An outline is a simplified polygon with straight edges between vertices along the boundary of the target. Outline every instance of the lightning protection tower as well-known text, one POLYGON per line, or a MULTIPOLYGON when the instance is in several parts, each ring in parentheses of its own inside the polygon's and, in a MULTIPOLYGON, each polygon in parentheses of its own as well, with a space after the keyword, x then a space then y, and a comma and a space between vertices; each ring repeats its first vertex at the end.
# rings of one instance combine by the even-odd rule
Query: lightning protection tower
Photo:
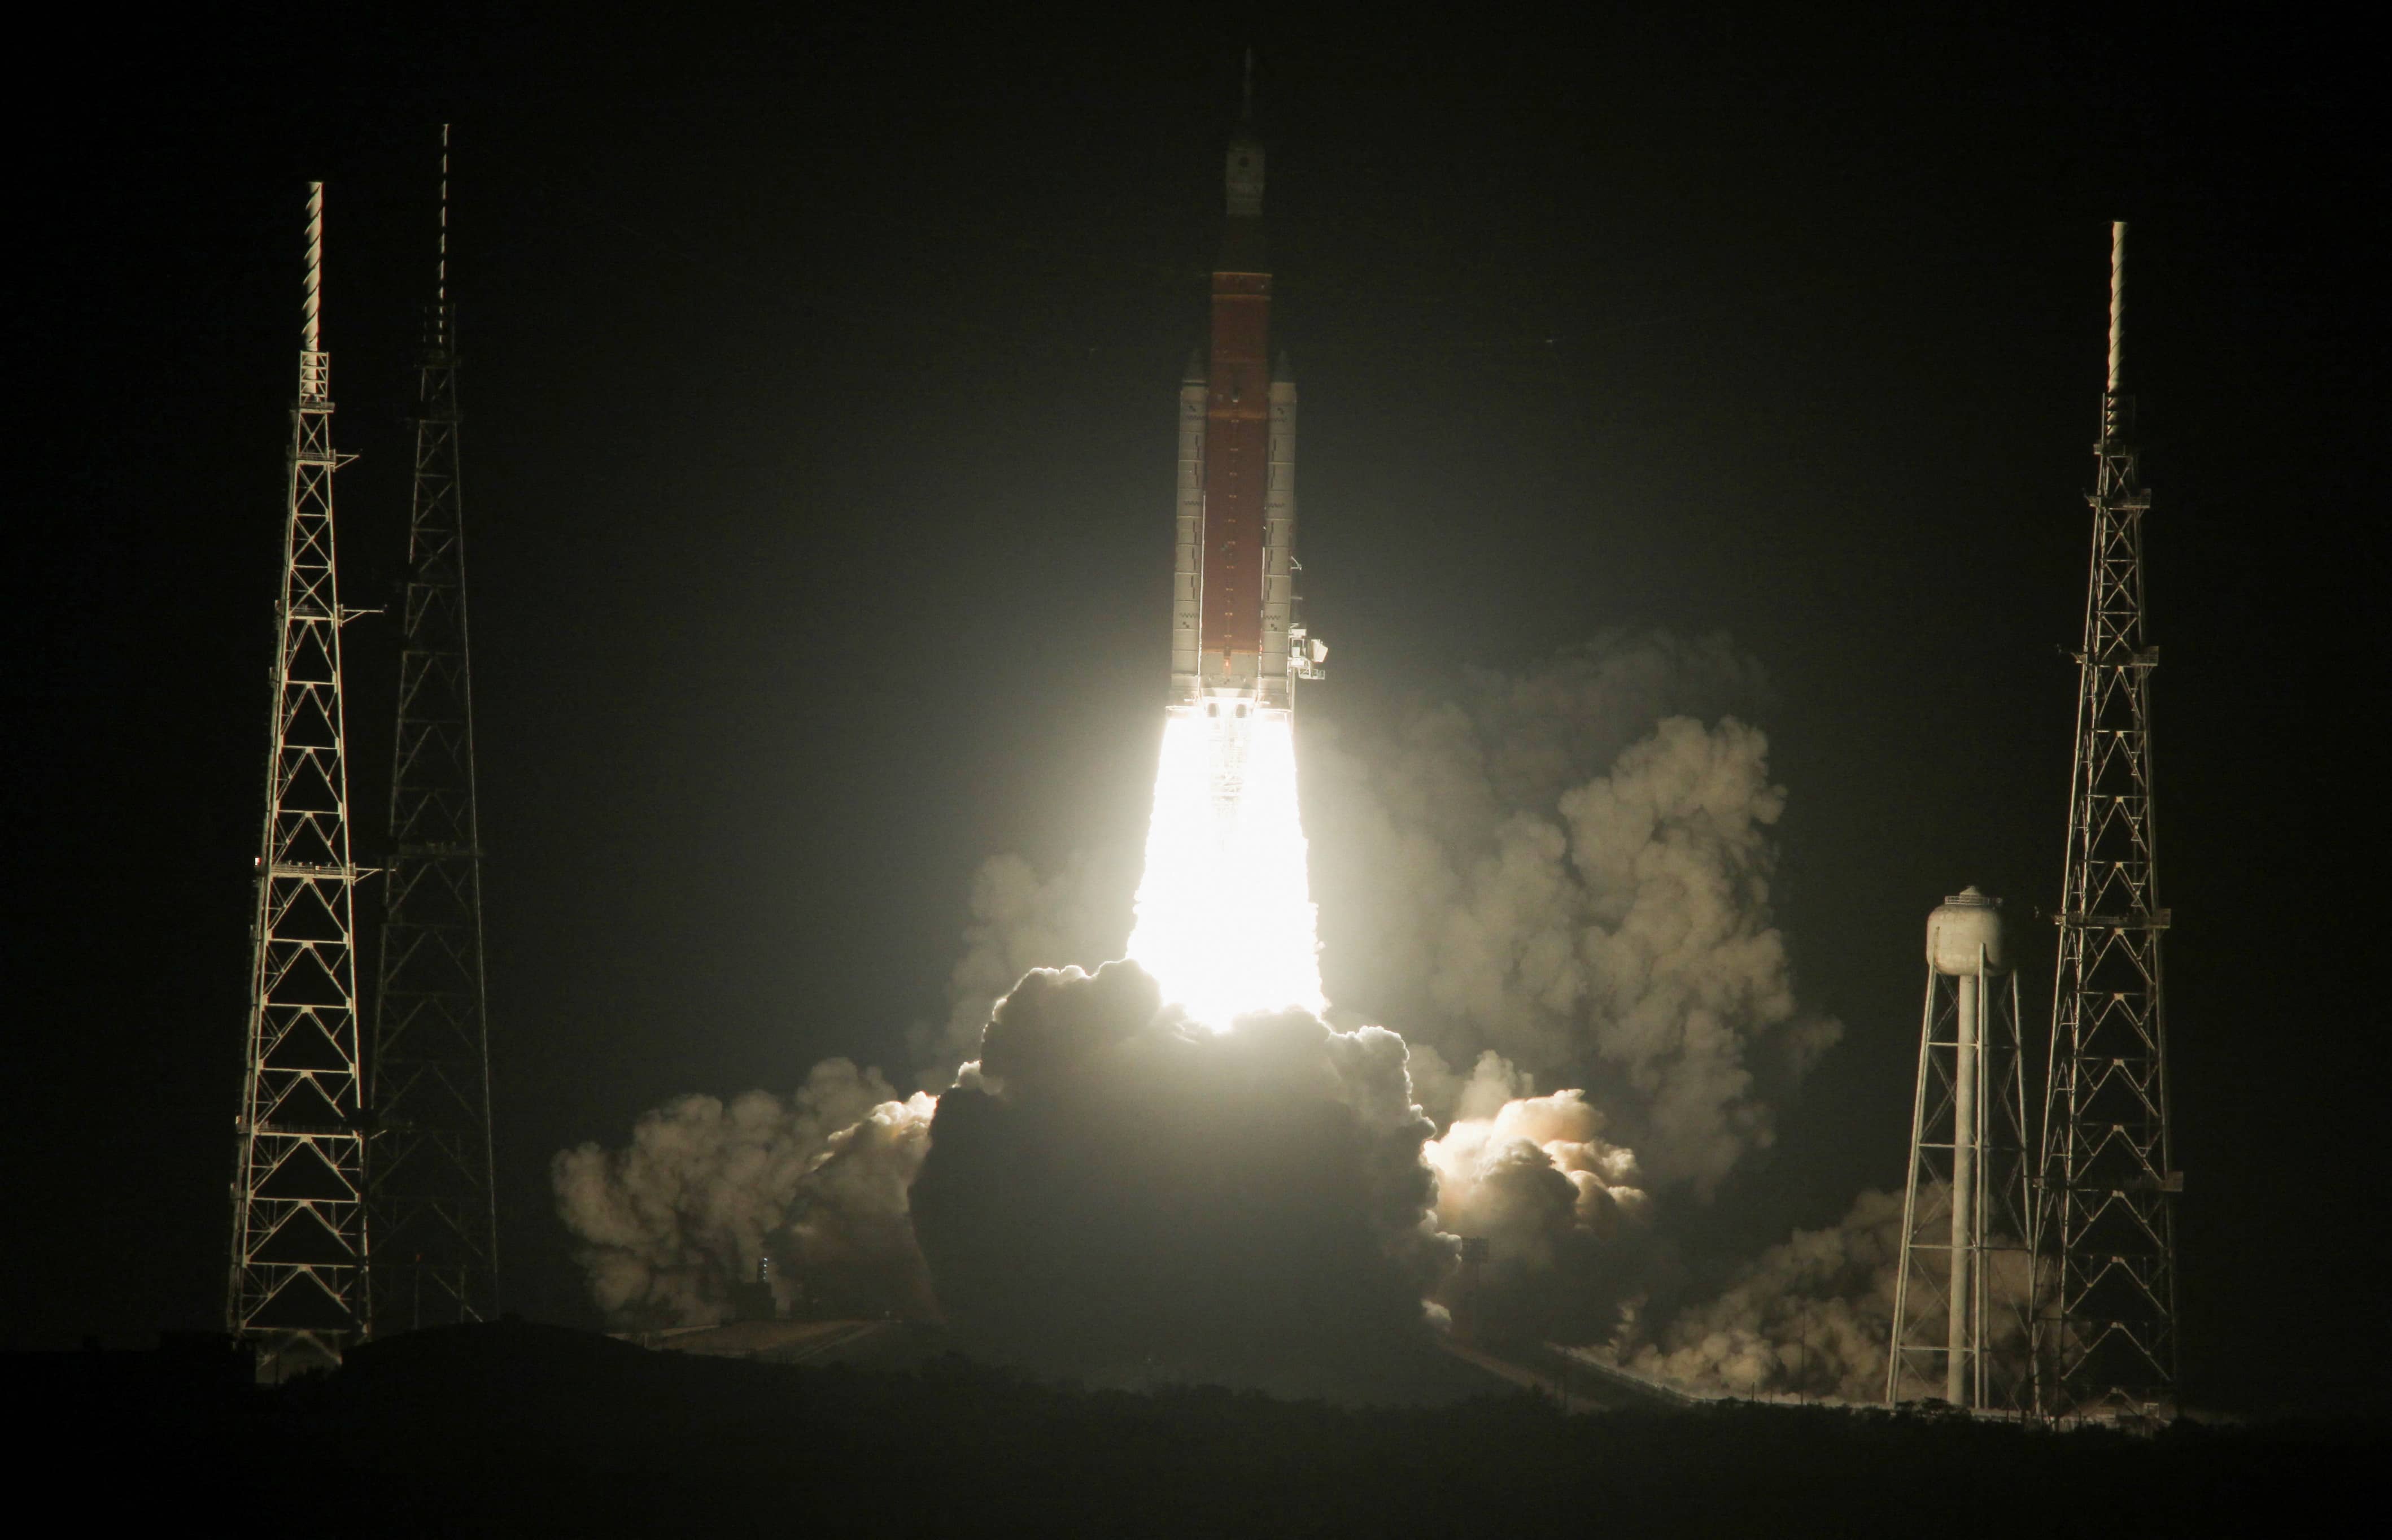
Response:
POLYGON ((459 449, 455 320, 447 289, 448 128, 443 125, 438 288, 425 320, 419 366, 415 463, 390 821, 392 846, 373 1016, 370 1087, 373 1110, 367 1187, 376 1244, 374 1299, 379 1331, 494 1317, 498 1292, 480 873, 459 449))
POLYGON ((2017 977, 2006 954, 1998 903, 1971 885, 1930 913, 1927 934, 1928 972, 1887 1389, 1889 1403, 1933 1396, 1971 1410, 2024 1414, 2032 1409, 2033 1279, 2032 1145, 2028 1142, 2017 977))
POLYGON ((2170 1149, 2161 942, 2171 917, 2157 900, 2149 678, 2159 654, 2146 640, 2142 523, 2152 499, 2139 479, 2132 398, 2123 386, 2123 275, 2126 226, 2113 224, 2107 385, 2103 399, 2083 643, 2080 652, 2071 807, 2063 874, 2039 1206, 2047 1250, 2058 1265, 2043 1355, 2048 1366, 2045 1411, 2056 1417, 2170 1416, 2176 1404, 2177 1352, 2173 1207, 2182 1183, 2170 1149))
POLYGON ((368 1322, 368 1240, 353 913, 356 881, 349 836, 340 631, 350 617, 337 596, 332 480, 344 457, 332 446, 328 355, 318 346, 323 186, 308 185, 302 348, 289 452, 283 575, 277 612, 279 641, 273 667, 266 802, 256 882, 244 1080, 237 1120, 228 1328, 258 1346, 260 1377, 276 1380, 305 1368, 332 1364, 368 1322))

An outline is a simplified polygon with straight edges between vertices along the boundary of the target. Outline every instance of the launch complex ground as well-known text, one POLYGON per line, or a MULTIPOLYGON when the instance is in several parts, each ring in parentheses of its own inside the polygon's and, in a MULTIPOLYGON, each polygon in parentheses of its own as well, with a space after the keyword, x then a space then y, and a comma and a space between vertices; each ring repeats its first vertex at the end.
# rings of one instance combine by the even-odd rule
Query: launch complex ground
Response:
POLYGON ((2095 1533, 2129 1510, 2147 1533, 2293 1533, 2358 1508, 2382 1429, 2355 1424, 2206 1425, 2187 1420, 2140 1438, 2089 1428, 2063 1435, 1948 1416, 1720 1402, 1659 1410, 1640 1401, 1564 1416, 1553 1402, 1477 1376, 1486 1392, 1436 1406, 1370 1409, 1183 1384, 1134 1393, 1036 1380, 940 1352, 917 1329, 890 1324, 781 1324, 791 1349, 821 1342, 824 1362, 786 1365, 640 1348, 592 1334, 512 1321, 401 1333, 356 1349, 334 1376, 258 1387, 242 1354, 185 1343, 160 1353, 14 1354, 7 1377, 43 1414, 24 1445, 27 1466, 73 1494, 83 1521, 170 1520, 254 1489, 258 1451, 273 1448, 287 1510, 326 1514, 331 1533, 377 1534, 742 1533, 799 1526, 879 1534, 1323 1534, 1436 1535, 1518 1531, 1626 1536, 1754 1533, 1915 1533, 1922 1513, 1945 1532, 2095 1533), (874 1349, 913 1358, 910 1368, 868 1367, 874 1349))
MULTIPOLYGON (((1666 1410, 1735 1399, 1803 1404, 1818 1399, 1789 1396, 1739 1397, 1675 1386, 1618 1364, 1606 1353, 1555 1344, 1512 1346, 1499 1351, 1445 1334, 1428 1339, 1461 1373, 1435 1364, 1419 1373, 1420 1390, 1432 1398, 1485 1396, 1509 1390, 1538 1394, 1566 1413, 1643 1408, 1666 1410)), ((838 1364, 885 1370, 915 1370, 924 1363, 957 1350, 947 1331, 934 1324, 885 1320, 748 1320, 714 1325, 612 1334, 614 1339, 655 1351, 792 1367, 838 1364)))

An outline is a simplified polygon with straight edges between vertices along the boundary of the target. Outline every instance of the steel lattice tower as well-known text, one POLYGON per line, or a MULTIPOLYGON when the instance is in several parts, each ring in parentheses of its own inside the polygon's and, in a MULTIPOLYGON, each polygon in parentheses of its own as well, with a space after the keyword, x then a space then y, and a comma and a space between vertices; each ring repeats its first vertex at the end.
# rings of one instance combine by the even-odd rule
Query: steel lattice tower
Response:
POLYGON ((2043 1403, 2052 1416, 2167 1415, 2175 1408, 2178 1353, 2173 1207, 2182 1184, 2170 1148, 2161 943, 2171 916, 2157 900, 2149 680, 2158 654, 2146 641, 2142 528, 2152 499, 2139 479, 2132 399, 2122 384, 2126 224, 2113 224, 2108 374, 2103 407, 2076 714, 2071 810, 2060 907, 2040 1202, 2046 1252, 2055 1263, 2043 1403))
POLYGON ((480 876, 459 451, 460 420, 454 317, 447 290, 448 129, 443 125, 438 291, 426 317, 419 370, 412 510, 390 818, 392 847, 373 1017, 370 1090, 374 1115, 369 1165, 370 1204, 376 1240, 376 1325, 383 1330, 495 1316, 498 1289, 480 876))
POLYGON ((266 804, 257 873, 245 1072, 237 1128, 228 1327, 258 1346, 261 1378, 278 1379, 301 1369, 338 1363, 343 1349, 370 1320, 353 912, 356 880, 349 836, 340 629, 349 617, 337 597, 332 481, 344 458, 332 445, 328 354, 318 346, 323 188, 309 184, 302 346, 289 454, 285 555, 272 689, 266 804))

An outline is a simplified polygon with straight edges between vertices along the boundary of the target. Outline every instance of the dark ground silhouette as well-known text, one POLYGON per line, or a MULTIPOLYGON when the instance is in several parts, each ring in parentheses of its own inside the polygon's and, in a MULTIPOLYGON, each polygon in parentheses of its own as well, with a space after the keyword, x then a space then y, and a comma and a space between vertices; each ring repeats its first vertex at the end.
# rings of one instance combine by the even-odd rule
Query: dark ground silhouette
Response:
POLYGON ((1356 1409, 1195 1386, 1138 1394, 1046 1384, 949 1354, 905 1371, 789 1367, 658 1352, 590 1334, 514 1322, 403 1335, 360 1349, 339 1374, 263 1391, 242 1384, 237 1359, 201 1338, 155 1353, 15 1354, 4 1367, 21 1424, 34 1427, 21 1486, 52 1492, 84 1528, 142 1513, 180 1525, 234 1522, 317 1534, 727 1533, 1364 1535, 2034 1534, 2313 1533, 2342 1527, 2382 1446, 2382 1429, 2356 1424, 2183 1425, 2149 1439, 2101 1431, 2052 1435, 1940 1417, 1747 1405, 1564 1416, 1525 1392, 1428 1409, 1356 1409))

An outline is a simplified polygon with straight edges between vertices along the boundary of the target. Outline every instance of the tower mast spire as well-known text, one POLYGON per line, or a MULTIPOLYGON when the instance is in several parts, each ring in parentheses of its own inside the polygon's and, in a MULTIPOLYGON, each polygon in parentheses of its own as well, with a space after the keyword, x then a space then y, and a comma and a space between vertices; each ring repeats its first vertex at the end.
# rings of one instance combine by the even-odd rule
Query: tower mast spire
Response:
POLYGON ((370 1204, 377 1240, 375 1300, 378 1330, 490 1318, 498 1312, 498 1278, 480 871, 459 447, 456 330, 448 287, 448 128, 443 124, 438 278, 419 358, 414 476, 390 820, 392 846, 372 1024, 370 1204))
POLYGON ((340 630, 351 616, 337 599, 332 481, 344 457, 332 446, 328 355, 319 346, 324 185, 309 183, 298 396, 292 415, 278 649, 273 666, 267 786, 252 928, 253 956, 242 1093, 237 1118, 227 1328, 258 1347, 260 1377, 276 1380, 306 1368, 332 1365, 369 1321, 361 1086, 354 945, 354 867, 349 834, 340 630))
POLYGON ((2159 654, 2146 640, 2142 527, 2152 496, 2140 482, 2132 397, 2125 393, 2124 347, 2126 223, 2112 224, 2109 342, 2083 643, 2080 653, 2070 820, 2064 862, 2039 1204, 2046 1250, 2057 1265, 2048 1341, 2041 1346, 2044 1410, 2055 1416, 2171 1415, 2178 1372, 2173 1207, 2183 1183, 2171 1151, 2161 949, 2171 914, 2157 900, 2149 679, 2159 654))

